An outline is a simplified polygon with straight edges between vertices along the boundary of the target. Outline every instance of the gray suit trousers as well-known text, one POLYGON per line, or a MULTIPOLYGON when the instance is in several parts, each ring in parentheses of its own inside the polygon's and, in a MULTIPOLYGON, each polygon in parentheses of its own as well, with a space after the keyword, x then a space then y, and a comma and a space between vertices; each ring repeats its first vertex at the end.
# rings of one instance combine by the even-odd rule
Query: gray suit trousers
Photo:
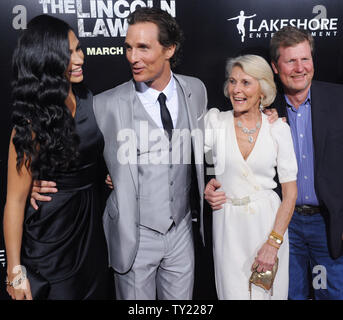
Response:
POLYGON ((117 300, 155 300, 156 298, 160 300, 188 300, 192 299, 194 279, 194 250, 192 226, 191 214, 187 214, 178 226, 173 225, 167 233, 163 234, 140 225, 140 232, 139 245, 136 258, 132 267, 127 273, 123 274, 115 273, 115 281, 117 300))

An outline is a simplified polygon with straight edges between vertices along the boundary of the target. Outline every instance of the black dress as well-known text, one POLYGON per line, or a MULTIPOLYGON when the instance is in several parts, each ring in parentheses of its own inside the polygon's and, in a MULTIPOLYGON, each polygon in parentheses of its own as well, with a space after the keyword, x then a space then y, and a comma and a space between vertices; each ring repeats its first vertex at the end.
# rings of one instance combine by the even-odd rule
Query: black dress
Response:
POLYGON ((31 206, 27 207, 25 214, 22 248, 22 264, 48 280, 49 288, 46 299, 104 299, 108 297, 109 280, 107 251, 102 222, 102 212, 96 186, 98 169, 104 146, 104 140, 95 120, 92 103, 92 94, 87 92, 85 98, 77 98, 77 107, 75 117, 76 130, 80 138, 80 158, 77 169, 67 172, 54 175, 51 180, 56 181, 58 192, 50 195, 53 199, 49 202, 38 202, 39 208, 36 212, 31 206))

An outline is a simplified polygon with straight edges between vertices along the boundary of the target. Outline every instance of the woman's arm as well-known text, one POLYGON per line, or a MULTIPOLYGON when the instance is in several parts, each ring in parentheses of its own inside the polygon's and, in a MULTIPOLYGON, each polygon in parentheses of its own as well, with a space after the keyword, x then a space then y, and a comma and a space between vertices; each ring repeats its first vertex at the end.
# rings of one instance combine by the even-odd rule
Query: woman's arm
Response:
POLYGON ((290 181, 292 182, 283 183, 281 184, 282 190, 282 201, 276 216, 275 222, 273 230, 279 234, 283 236, 288 226, 293 214, 297 197, 297 188, 296 181, 290 181))
MULTIPOLYGON (((11 283, 16 277, 16 273, 13 273, 15 267, 21 265, 20 257, 22 238, 25 206, 27 197, 31 188, 32 178, 30 173, 24 165, 21 166, 20 172, 17 171, 16 164, 17 154, 12 141, 14 134, 14 130, 11 136, 9 149, 8 164, 7 198, 4 213, 4 219, 3 223, 4 227, 4 234, 7 259, 7 271, 8 279, 11 283)), ((7 289, 12 298, 19 299, 30 299, 31 295, 29 285, 24 289, 25 286, 21 286, 17 289, 7 286, 7 289)), ((28 282, 27 280, 24 284, 28 282)))
MULTIPOLYGON (((296 181, 289 181, 291 182, 282 183, 282 201, 277 213, 274 224, 273 229, 279 235, 283 236, 288 226, 294 211, 295 204, 297 196, 297 188, 296 181)), ((266 239, 266 241, 260 249, 253 265, 253 268, 258 265, 257 271, 259 272, 269 270, 271 270, 276 260, 278 249, 278 243, 271 239, 266 239)))

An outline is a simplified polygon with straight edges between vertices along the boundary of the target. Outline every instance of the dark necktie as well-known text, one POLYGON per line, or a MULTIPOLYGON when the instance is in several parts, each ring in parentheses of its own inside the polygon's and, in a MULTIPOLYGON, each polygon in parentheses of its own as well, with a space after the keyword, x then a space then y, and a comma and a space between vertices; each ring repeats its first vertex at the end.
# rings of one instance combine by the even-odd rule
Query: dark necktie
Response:
POLYGON ((166 103, 166 97, 164 93, 160 93, 158 99, 160 106, 160 113, 163 126, 164 130, 166 130, 168 134, 169 138, 170 141, 172 137, 173 124, 169 111, 167 108, 166 103))

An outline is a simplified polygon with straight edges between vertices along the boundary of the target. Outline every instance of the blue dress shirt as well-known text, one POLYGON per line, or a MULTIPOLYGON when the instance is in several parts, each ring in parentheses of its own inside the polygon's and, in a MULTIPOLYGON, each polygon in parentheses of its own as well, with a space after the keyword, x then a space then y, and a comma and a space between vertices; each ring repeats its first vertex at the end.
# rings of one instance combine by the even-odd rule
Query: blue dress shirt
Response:
POLYGON ((298 205, 303 205, 305 204, 318 206, 319 204, 315 191, 314 184, 314 158, 313 145, 312 126, 310 89, 304 102, 296 110, 285 94, 285 98, 288 106, 287 109, 288 117, 291 130, 294 147, 298 165, 297 183, 298 191, 298 195, 296 203, 298 205))

